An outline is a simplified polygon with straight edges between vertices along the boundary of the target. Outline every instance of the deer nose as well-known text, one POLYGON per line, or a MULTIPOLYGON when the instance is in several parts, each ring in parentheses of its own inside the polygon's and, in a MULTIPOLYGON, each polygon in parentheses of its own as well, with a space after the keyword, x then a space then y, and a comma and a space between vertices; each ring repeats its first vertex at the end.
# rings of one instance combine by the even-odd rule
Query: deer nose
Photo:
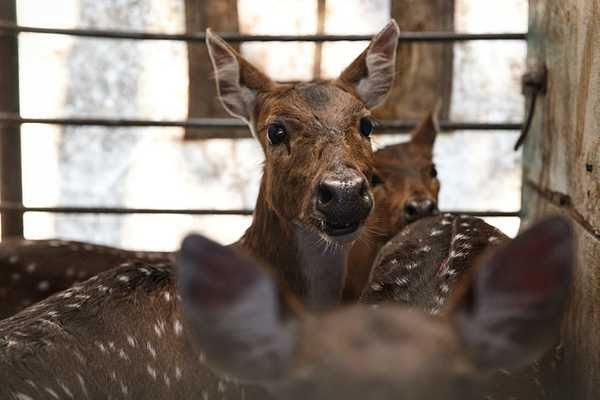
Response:
POLYGON ((435 201, 428 199, 420 199, 418 200, 414 199, 407 202, 404 207, 405 215, 407 222, 412 222, 418 219, 428 216, 433 215, 437 211, 437 207, 435 201))
POLYGON ((318 184, 316 196, 316 209, 325 216, 328 233, 333 234, 339 234, 350 233, 357 229, 369 214, 373 206, 373 200, 369 190, 367 180, 356 172, 347 172, 340 175, 333 175, 327 176, 318 184))

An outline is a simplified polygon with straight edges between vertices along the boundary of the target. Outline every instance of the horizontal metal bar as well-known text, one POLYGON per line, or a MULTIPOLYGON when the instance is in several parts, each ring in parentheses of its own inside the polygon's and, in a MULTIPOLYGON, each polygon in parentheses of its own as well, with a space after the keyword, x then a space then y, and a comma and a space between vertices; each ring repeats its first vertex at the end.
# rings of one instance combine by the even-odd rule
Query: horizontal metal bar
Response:
MULTIPOLYGON (((246 124, 236 119, 230 118, 203 118, 184 120, 153 120, 106 118, 23 118, 13 114, 0 113, 0 124, 44 124, 68 126, 82 126, 123 127, 176 127, 200 129, 226 130, 237 129, 247 129, 246 124)), ((522 127, 521 123, 504 122, 498 123, 468 122, 440 121, 440 127, 442 131, 465 130, 485 131, 490 130, 518 130, 522 127)), ((418 124, 412 121, 392 120, 378 122, 375 133, 394 131, 405 133, 413 129, 418 124)), ((240 132, 213 132, 193 135, 197 139, 210 139, 221 138, 225 139, 251 137, 250 131, 244 133, 240 132)))
MULTIPOLYGON (((141 208, 100 207, 27 207, 16 204, 6 203, 0 206, 0 212, 9 211, 36 212, 61 213, 68 214, 165 214, 188 215, 252 215, 253 210, 249 209, 233 209, 229 210, 209 209, 163 209, 141 208)), ((485 217, 516 217, 520 216, 520 211, 494 211, 456 210, 442 211, 457 214, 461 214, 485 217)))
MULTIPOLYGON (((176 33, 176 34, 135 31, 92 29, 73 29, 49 28, 26 26, 19 26, 6 21, 0 21, 0 33, 7 33, 11 34, 26 33, 47 34, 112 39, 155 40, 162 40, 196 42, 205 42, 206 33, 176 33)), ((400 32, 399 42, 445 42, 495 40, 526 40, 527 33, 466 33, 444 32, 400 32)), ((318 42, 341 41, 369 41, 373 35, 331 35, 327 34, 305 35, 250 35, 224 32, 218 34, 227 41, 232 43, 249 42, 318 42)))

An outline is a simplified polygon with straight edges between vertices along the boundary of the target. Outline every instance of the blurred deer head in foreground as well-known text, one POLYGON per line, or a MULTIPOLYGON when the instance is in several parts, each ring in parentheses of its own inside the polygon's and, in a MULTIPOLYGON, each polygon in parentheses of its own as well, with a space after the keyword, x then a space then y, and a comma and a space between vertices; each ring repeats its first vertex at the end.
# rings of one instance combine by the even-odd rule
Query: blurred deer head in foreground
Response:
POLYGON ((300 83, 277 83, 267 77, 211 31, 207 31, 207 43, 216 78, 219 95, 224 107, 234 116, 246 122, 264 151, 265 159, 259 196, 256 204, 255 219, 261 219, 247 231, 241 242, 255 254, 266 254, 263 259, 273 266, 288 265, 287 281, 299 297, 313 297, 307 301, 321 304, 338 302, 346 269, 345 264, 350 245, 358 236, 373 207, 372 183, 374 167, 370 138, 373 128, 370 110, 382 103, 393 84, 396 50, 399 32, 397 24, 392 20, 372 40, 369 46, 335 80, 300 83), (316 283, 322 286, 321 294, 310 295, 316 283), (308 272, 301 264, 313 264, 308 272), (323 300, 326 296, 333 297, 330 301, 323 300), (271 239, 265 245, 265 237, 271 239))
POLYGON ((347 278, 343 297, 348 301, 357 299, 367 282, 374 260, 382 246, 406 225, 419 219, 430 216, 438 211, 437 204, 440 185, 433 159, 433 148, 439 129, 437 118, 438 107, 426 116, 412 133, 409 141, 387 146, 374 152, 378 183, 373 190, 375 201, 374 211, 368 219, 365 231, 352 247, 349 257, 347 278))

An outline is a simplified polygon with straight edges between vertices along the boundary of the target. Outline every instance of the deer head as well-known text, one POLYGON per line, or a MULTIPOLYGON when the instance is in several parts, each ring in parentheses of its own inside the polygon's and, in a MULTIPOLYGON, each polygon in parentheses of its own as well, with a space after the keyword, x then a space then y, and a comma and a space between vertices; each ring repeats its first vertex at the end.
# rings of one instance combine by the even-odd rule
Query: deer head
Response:
POLYGON ((182 249, 180 263, 184 310, 195 336, 195 343, 206 352, 208 363, 239 379, 264 385, 280 399, 397 399, 455 399, 476 398, 480 384, 488 374, 498 368, 521 367, 539 357, 557 337, 573 269, 573 242, 570 226, 558 217, 541 223, 486 256, 479 266, 449 315, 444 318, 436 318, 418 310, 399 306, 383 306, 375 310, 362 306, 353 306, 314 316, 292 313, 293 304, 286 303, 271 278, 251 261, 239 259, 228 249, 221 248, 200 237, 189 238, 182 249))
POLYGON ((232 115, 246 122, 263 149, 265 157, 262 180, 253 223, 241 242, 254 255, 280 271, 295 293, 313 305, 338 302, 345 273, 345 261, 350 243, 356 239, 374 204, 370 188, 373 175, 373 156, 369 137, 372 131, 371 109, 381 104, 393 83, 397 42, 399 31, 397 24, 392 20, 372 40, 369 46, 335 80, 288 84, 272 81, 211 31, 207 30, 207 43, 216 78, 219 95, 223 105, 232 115), (322 257, 334 253, 326 261, 322 257))
POLYGON ((439 128, 436 109, 425 117, 417 128, 412 133, 409 141, 384 147, 375 153, 376 171, 382 182, 375 191, 376 201, 384 204, 381 209, 385 216, 381 215, 391 224, 390 231, 395 233, 408 224, 418 219, 432 215, 437 211, 437 204, 440 185, 433 159, 433 148, 439 128))
POLYGON ((373 191, 376 205, 374 211, 368 219, 366 228, 359 240, 354 243, 349 256, 348 265, 348 272, 343 298, 348 301, 357 300, 366 284, 374 261, 379 251, 387 241, 409 223, 437 212, 437 202, 440 185, 433 160, 433 147, 439 128, 437 121, 437 107, 433 112, 429 113, 412 133, 409 141, 387 146, 375 152, 376 178, 378 182, 373 191))

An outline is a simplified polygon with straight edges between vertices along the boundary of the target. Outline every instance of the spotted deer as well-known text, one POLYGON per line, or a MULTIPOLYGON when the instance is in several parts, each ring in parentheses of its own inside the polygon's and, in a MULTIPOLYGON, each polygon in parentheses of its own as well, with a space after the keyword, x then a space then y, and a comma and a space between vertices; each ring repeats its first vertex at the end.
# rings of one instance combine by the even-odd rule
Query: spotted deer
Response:
MULTIPOLYGON (((417 308, 434 315, 452 315, 457 303, 466 301, 474 289, 472 274, 481 272, 477 268, 480 257, 494 247, 505 246, 509 239, 495 228, 477 218, 445 214, 441 216, 423 219, 407 227, 383 247, 375 262, 369 283, 360 297, 361 303, 371 304, 394 303, 417 308)), ((496 400, 509 399, 559 399, 572 398, 574 392, 561 374, 560 366, 564 357, 558 337, 554 341, 545 342, 546 350, 532 363, 524 367, 511 370, 504 368, 493 373, 483 388, 483 398, 496 400)), ((524 247, 512 254, 512 259, 506 261, 525 269, 536 261, 535 257, 557 257, 564 250, 560 247, 554 248, 543 238, 556 233, 557 226, 566 223, 555 217, 537 226, 538 237, 530 242, 528 247, 524 247)), ((525 285, 538 286, 538 290, 547 290, 547 284, 540 272, 532 273, 526 277, 525 285)), ((532 332, 522 332, 532 339, 536 340, 532 332)), ((499 276, 500 282, 512 278, 499 276)), ((497 329, 511 329, 499 325, 497 329)), ((562 228, 566 233, 568 228, 562 228)))
POLYGON ((437 177, 437 171, 433 162, 433 148, 439 129, 436 108, 423 119, 420 124, 412 133, 409 141, 384 147, 374 153, 378 182, 374 189, 375 207, 373 213, 367 220, 365 231, 354 244, 350 252, 348 264, 348 274, 343 295, 346 302, 358 299, 367 282, 374 260, 382 246, 405 226, 419 219, 435 214, 438 210, 437 205, 440 183, 437 177))
POLYGON ((449 313, 442 317, 401 305, 384 305, 376 309, 361 304, 314 313, 305 311, 286 286, 281 286, 262 262, 193 234, 183 242, 176 267, 138 263, 107 271, 0 322, 0 398, 14 399, 109 398, 187 398, 264 399, 267 393, 278 399, 480 399, 480 388, 491 370, 525 365, 535 359, 557 336, 573 268, 572 236, 569 225, 559 218, 545 221, 486 255, 468 277, 469 283, 449 313))
MULTIPOLYGON (((373 128, 370 110, 382 103, 393 83, 399 29, 395 21, 390 21, 372 40, 369 46, 335 80, 288 84, 274 82, 252 65, 214 33, 207 31, 207 43, 221 102, 232 115, 245 121, 264 152, 265 160, 259 192, 252 223, 241 239, 232 245, 239 252, 251 255, 273 267, 274 271, 307 306, 325 307, 339 302, 346 273, 346 263, 351 244, 360 234, 373 206, 371 187, 374 166, 370 138, 373 128)), ((58 290, 67 288, 66 284, 74 281, 73 277, 65 277, 71 266, 66 263, 61 269, 65 275, 53 277, 62 273, 53 269, 42 272, 32 293, 15 274, 27 275, 27 269, 36 264, 33 258, 18 261, 18 255, 10 255, 26 271, 12 271, 5 279, 3 303, 15 299, 19 301, 38 300, 58 290), (14 294, 19 288, 27 294, 20 296, 14 294)), ((104 252, 95 250, 88 252, 71 251, 76 257, 95 258, 104 269, 116 266, 104 252)), ((115 251, 122 262, 132 256, 138 258, 145 255, 115 251)), ((4 310, 4 315, 23 305, 16 303, 4 310)), ((37 262, 38 272, 42 269, 44 262, 37 262)), ((68 243, 65 247, 80 247, 76 244, 68 243)), ((100 272, 91 267, 93 273, 100 272)))

